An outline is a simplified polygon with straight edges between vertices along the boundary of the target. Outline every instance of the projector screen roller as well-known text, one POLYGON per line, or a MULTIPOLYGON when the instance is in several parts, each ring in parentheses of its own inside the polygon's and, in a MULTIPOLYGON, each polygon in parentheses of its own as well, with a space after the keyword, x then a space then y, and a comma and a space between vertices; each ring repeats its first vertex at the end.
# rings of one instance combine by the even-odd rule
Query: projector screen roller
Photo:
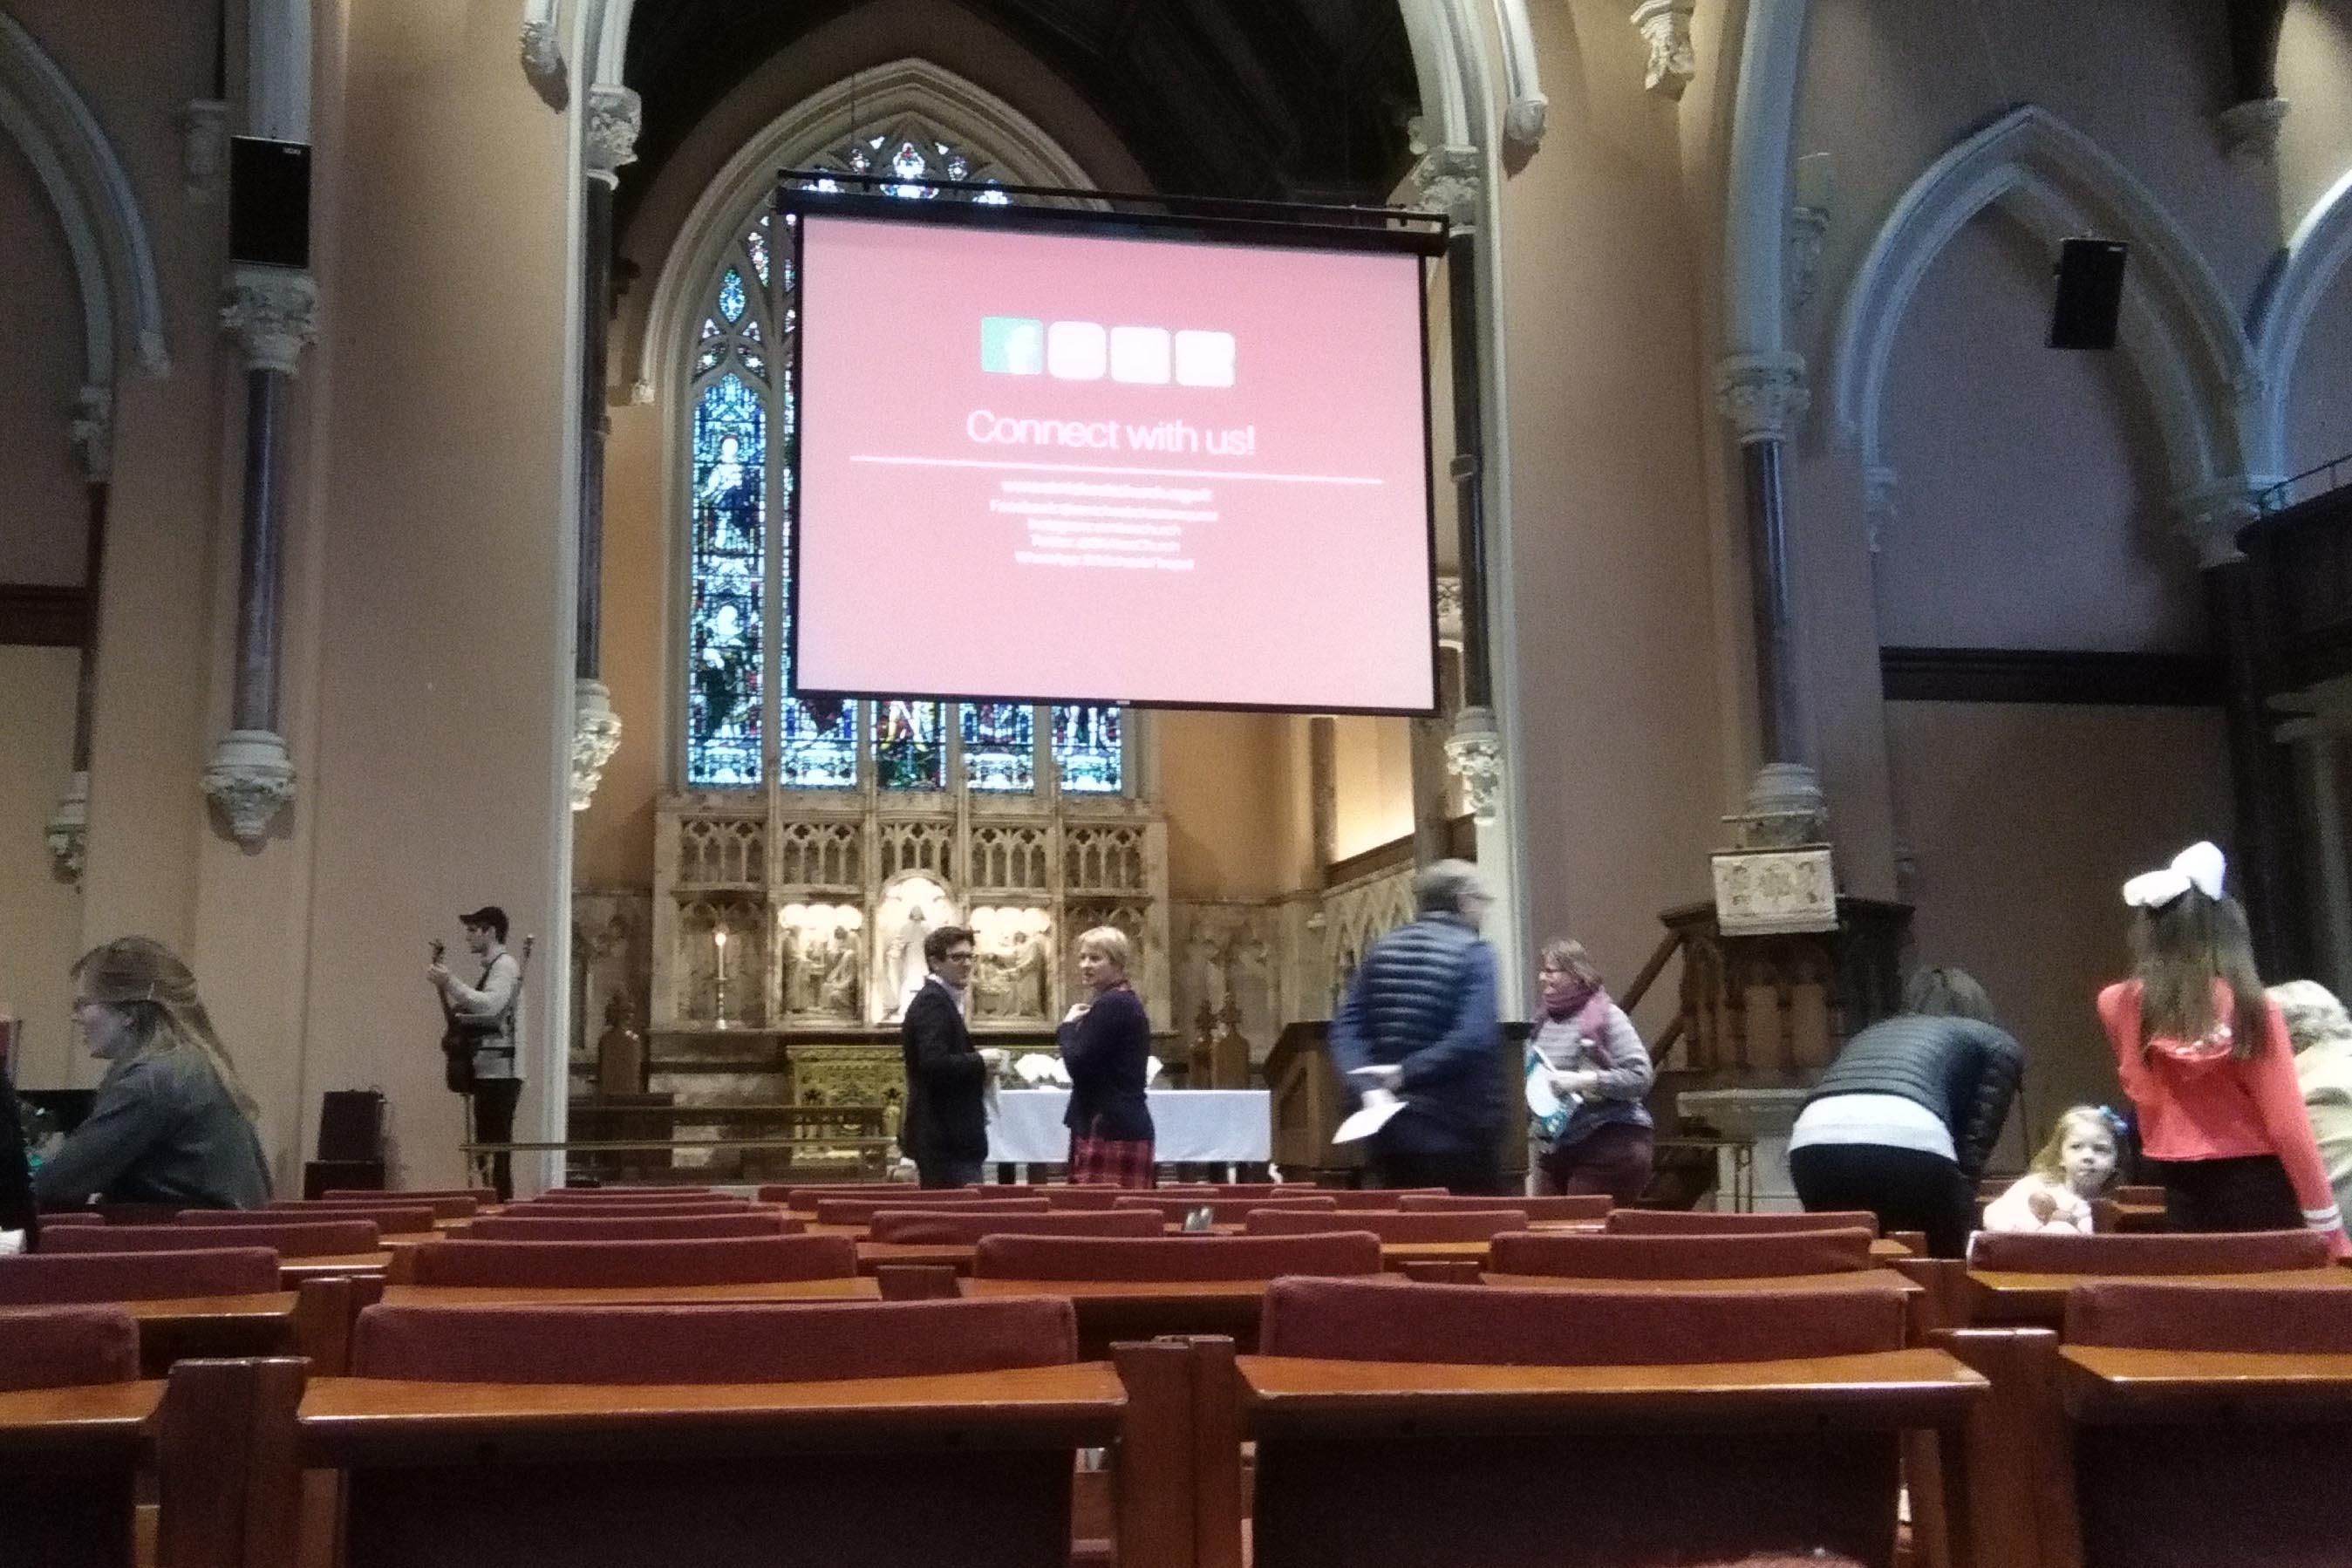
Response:
POLYGON ((1421 260, 1414 255, 1032 231, 801 213, 799 455, 792 654, 802 692, 1424 713, 1435 708, 1432 541, 1421 260))

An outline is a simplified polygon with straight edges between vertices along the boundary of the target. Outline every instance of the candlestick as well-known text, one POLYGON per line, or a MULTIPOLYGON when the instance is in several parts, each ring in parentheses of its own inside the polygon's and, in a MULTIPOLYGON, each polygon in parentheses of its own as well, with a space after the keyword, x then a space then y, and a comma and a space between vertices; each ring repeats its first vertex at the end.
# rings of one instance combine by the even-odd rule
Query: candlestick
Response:
POLYGON ((714 929, 716 995, 715 1000, 715 1025, 723 1029, 727 1025, 725 995, 726 952, 729 937, 728 930, 722 925, 714 929))

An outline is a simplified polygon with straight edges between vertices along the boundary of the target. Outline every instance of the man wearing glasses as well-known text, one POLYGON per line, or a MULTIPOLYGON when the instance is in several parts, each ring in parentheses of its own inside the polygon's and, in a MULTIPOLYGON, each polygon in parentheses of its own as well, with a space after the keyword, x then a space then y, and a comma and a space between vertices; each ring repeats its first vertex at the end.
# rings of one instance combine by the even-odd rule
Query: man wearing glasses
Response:
POLYGON ((967 928, 948 924, 928 933, 922 945, 929 973, 904 1010, 901 1047, 908 1090, 900 1131, 901 1151, 915 1163, 922 1189, 948 1189, 975 1184, 983 1179, 987 1144, 984 1095, 989 1079, 1006 1059, 1003 1049, 975 1049, 965 1022, 964 1010, 975 959, 973 935, 967 928))

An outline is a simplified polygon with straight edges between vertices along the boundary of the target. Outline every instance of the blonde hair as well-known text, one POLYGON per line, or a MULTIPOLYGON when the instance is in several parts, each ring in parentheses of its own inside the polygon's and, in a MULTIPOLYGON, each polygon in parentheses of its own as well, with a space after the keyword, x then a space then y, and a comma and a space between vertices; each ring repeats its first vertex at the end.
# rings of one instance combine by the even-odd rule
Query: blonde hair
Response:
POLYGON ((115 1009, 130 1019, 133 1058, 155 1057, 176 1050, 193 1050, 207 1065, 248 1121, 258 1122, 258 1105, 245 1089, 197 992, 194 973, 163 944, 144 937, 122 937, 92 949, 75 963, 70 972, 83 998, 115 1009))
POLYGON ((2316 1045, 2352 1040, 2352 1019, 2342 1002, 2326 987, 2314 981, 2297 980, 2269 986, 2267 995, 2279 1007, 2294 1051, 2299 1054, 2316 1045))
POLYGON ((1124 973, 1131 967, 1132 945, 1128 934, 1115 927, 1105 925, 1092 928, 1081 933, 1076 942, 1077 951, 1082 953, 1090 949, 1113 963, 1124 973))
POLYGON ((2032 1173, 2063 1184, 2065 1181, 2062 1154, 2071 1127, 2080 1124, 2090 1126, 2104 1136, 2117 1158, 2102 1187, 2114 1184, 2121 1173, 2121 1140, 2115 1126, 2103 1108, 2088 1105, 2076 1105, 2062 1112, 2048 1140, 2033 1156, 2029 1168, 2032 1173))

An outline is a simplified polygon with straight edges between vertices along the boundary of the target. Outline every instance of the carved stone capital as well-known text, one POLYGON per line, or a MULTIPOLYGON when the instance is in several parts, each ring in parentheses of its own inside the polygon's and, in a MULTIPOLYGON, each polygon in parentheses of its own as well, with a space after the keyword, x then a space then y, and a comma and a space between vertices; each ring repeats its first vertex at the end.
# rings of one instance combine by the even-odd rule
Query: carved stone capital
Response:
POLYGON ((1769 440, 1791 441, 1809 404, 1806 363, 1801 354, 1783 353, 1727 355, 1717 366, 1718 403, 1742 445, 1769 440))
POLYGON ((530 18, 523 23, 520 41, 520 59, 524 75, 537 95, 550 108, 562 112, 569 104, 568 66, 562 54, 557 25, 552 19, 530 18))
POLYGON ((1494 826, 1500 815, 1504 777, 1504 751, 1493 712, 1485 707, 1465 707, 1456 717, 1454 733, 1444 742, 1448 769, 1463 782, 1465 800, 1477 824, 1494 826))
POLYGON ((1467 226, 1475 224, 1483 175, 1483 163, 1475 149, 1440 146, 1426 153, 1413 163, 1403 183, 1414 206, 1422 210, 1443 212, 1456 226, 1467 226))
POLYGON ((56 873, 60 879, 79 884, 84 866, 88 821, 89 775, 86 771, 76 771, 47 825, 47 840, 56 873))
POLYGON ((621 719, 611 706, 609 690, 602 682, 583 678, 575 682, 575 724, 572 752, 571 805, 575 813, 588 808, 605 769, 619 744, 623 727, 621 719))
POLYGON ((268 731, 230 731, 217 742, 202 781, 203 792, 213 801, 232 837, 243 847, 253 848, 262 841, 280 813, 294 799, 296 775, 284 739, 268 731))
POLYGON ((2237 546, 2237 535, 2260 517, 2260 489, 2241 476, 2220 479, 2175 498, 2172 509, 2177 524, 2199 553, 2200 571, 2235 563, 2244 558, 2237 546))
POLYGON ((113 427, 113 397, 110 387, 85 384, 79 390, 75 415, 69 426, 70 437, 80 460, 85 480, 89 484, 104 484, 110 479, 113 427))
POLYGON ((226 165, 228 141, 226 101, 215 99, 197 99, 184 105, 180 114, 184 185, 189 199, 207 202, 219 195, 226 165))
POLYGON ((298 374, 301 351, 317 338, 317 289, 309 273, 288 268, 240 265, 233 269, 226 302, 219 316, 224 329, 236 334, 248 368, 298 374))
POLYGON ((1632 12, 1631 20, 1649 49, 1644 81, 1645 89, 1678 101, 1696 73, 1695 53, 1690 28, 1696 0, 1645 0, 1632 12))
POLYGON ((2227 155, 2264 165, 2275 165, 2282 126, 2289 109, 2288 100, 2276 97, 2246 100, 2221 110, 2215 118, 2216 127, 2227 155))
POLYGON ((619 85, 599 83, 589 89, 586 101, 585 161, 588 176, 616 185, 618 169, 635 160, 635 144, 642 125, 642 102, 637 93, 619 85))
POLYGON ((1435 597, 1438 637, 1441 643, 1459 647, 1464 639, 1464 585, 1460 575, 1439 575, 1435 580, 1435 597))
POLYGON ((1731 835, 1731 848, 1743 850, 1784 849, 1822 844, 1829 841, 1827 804, 1817 775, 1810 766, 1794 763, 1771 763, 1761 766, 1750 783, 1742 811, 1723 819, 1731 835))

